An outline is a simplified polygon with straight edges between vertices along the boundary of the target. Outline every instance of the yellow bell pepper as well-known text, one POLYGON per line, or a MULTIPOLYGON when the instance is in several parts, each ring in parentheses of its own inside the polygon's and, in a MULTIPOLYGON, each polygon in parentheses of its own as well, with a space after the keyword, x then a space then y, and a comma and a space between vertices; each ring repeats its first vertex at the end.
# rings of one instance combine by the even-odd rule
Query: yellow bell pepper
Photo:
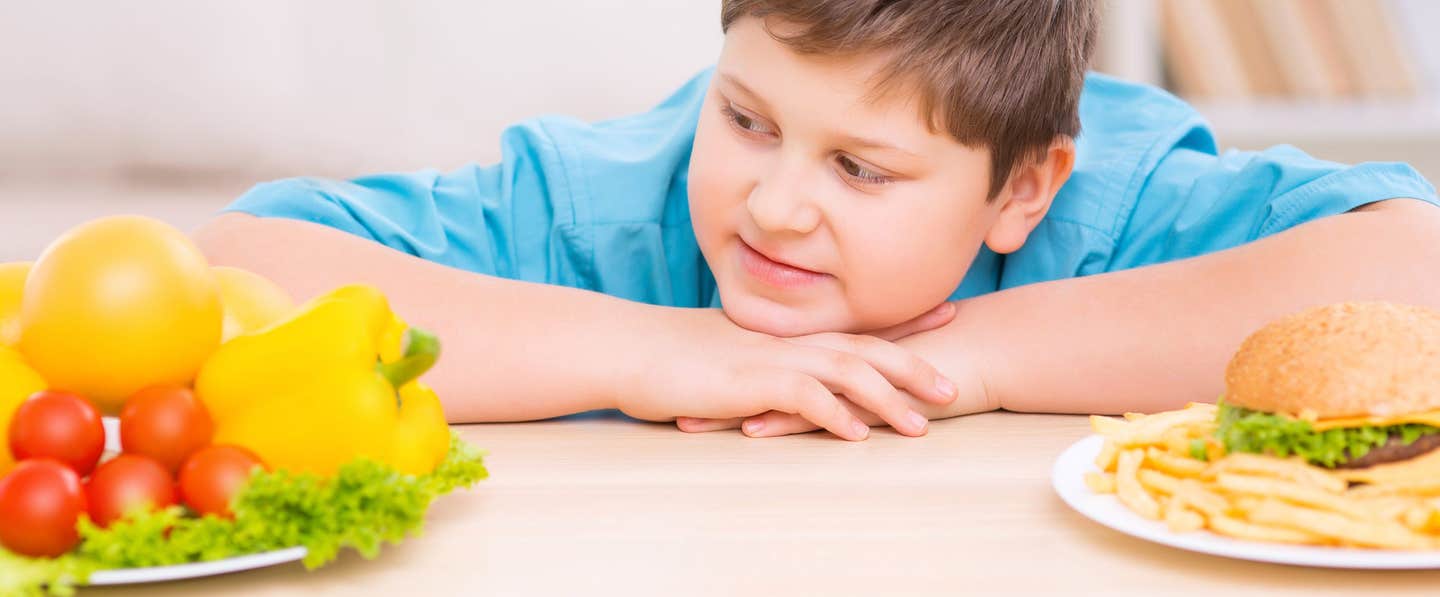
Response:
MULTIPOLYGON (((46 388, 47 384, 41 376, 28 366, 19 352, 7 346, 0 346, 0 438, 8 437, 9 425, 15 411, 31 395, 46 388)), ((0 477, 8 472, 14 465, 13 457, 8 447, 8 441, 2 441, 0 445, 0 477)))
POLYGON ((439 342, 433 335, 407 325, 391 311, 383 294, 369 285, 346 286, 310 301, 289 318, 260 330, 235 337, 218 348, 197 374, 196 393, 215 421, 214 443, 247 447, 271 467, 331 476, 340 465, 359 457, 373 459, 407 474, 427 474, 444 458, 449 446, 449 431, 438 396, 416 379, 438 359, 439 342))

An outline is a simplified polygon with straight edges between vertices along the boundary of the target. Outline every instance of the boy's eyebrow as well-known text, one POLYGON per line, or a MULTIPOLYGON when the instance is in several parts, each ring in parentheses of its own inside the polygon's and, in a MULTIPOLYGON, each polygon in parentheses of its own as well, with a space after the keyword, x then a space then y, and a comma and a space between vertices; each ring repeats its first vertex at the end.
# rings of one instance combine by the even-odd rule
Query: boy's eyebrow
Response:
POLYGON ((919 155, 896 145, 887 142, 860 137, 849 135, 842 135, 840 139, 848 145, 869 149, 885 151, 890 151, 912 157, 919 157, 919 155))
MULTIPOLYGON (((884 151, 891 151, 911 157, 918 158, 920 155, 891 143, 873 139, 846 134, 842 134, 839 139, 847 145, 868 149, 884 151)), ((760 108, 769 111, 769 106, 761 96, 735 77, 727 73, 718 73, 719 78, 736 88, 758 104, 760 108)))
POLYGON ((740 91, 758 103, 761 108, 768 110, 769 106, 761 96, 755 92, 748 86, 736 78, 726 73, 720 73, 719 76, 722 80, 735 87, 740 91))

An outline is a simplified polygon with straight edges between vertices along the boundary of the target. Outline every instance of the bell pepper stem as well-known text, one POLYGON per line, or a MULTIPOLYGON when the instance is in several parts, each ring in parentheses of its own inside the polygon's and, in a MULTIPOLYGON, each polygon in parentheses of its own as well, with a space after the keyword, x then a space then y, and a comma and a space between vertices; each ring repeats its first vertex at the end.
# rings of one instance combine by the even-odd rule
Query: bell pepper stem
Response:
POLYGON ((406 330, 404 355, 399 359, 390 363, 377 362, 376 370, 386 378, 397 390, 429 370, 437 361, 440 350, 440 342, 436 336, 420 328, 411 327, 406 330))

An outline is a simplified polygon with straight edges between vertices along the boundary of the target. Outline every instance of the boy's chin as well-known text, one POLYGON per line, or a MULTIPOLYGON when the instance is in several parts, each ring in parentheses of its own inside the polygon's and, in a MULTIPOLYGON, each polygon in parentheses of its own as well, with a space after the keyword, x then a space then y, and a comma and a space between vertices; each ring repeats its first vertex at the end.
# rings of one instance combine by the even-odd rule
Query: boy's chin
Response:
POLYGON ((727 317, 738 326, 753 331, 780 337, 791 337, 826 332, 846 331, 847 325, 832 314, 804 308, 785 305, 750 295, 743 295, 732 299, 722 296, 722 307, 727 317))

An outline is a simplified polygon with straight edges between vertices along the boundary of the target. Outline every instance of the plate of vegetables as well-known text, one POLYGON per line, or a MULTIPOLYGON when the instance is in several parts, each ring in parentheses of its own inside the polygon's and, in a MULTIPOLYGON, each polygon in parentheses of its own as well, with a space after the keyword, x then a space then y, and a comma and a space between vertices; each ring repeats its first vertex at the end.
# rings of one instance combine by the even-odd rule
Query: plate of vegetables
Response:
POLYGON ((482 453, 450 431, 437 395, 419 379, 439 358, 439 339, 402 321, 378 289, 362 285, 343 286, 296 306, 281 288, 254 272, 211 266, 183 234, 159 220, 119 215, 83 224, 55 240, 34 263, 0 264, 0 452, 0 594, 62 593, 72 585, 129 584, 216 575, 300 560, 309 569, 328 563, 347 547, 373 559, 383 543, 399 541, 417 532, 433 499, 486 478, 482 453))
MULTIPOLYGON (((27 557, 0 549, 0 594, 22 594, 45 586, 134 584, 210 576, 300 561, 309 569, 325 565, 348 546, 368 558, 376 557, 384 542, 397 542, 419 530, 431 500, 457 488, 468 486, 486 476, 481 453, 455 436, 445 460, 430 475, 406 476, 373 461, 359 460, 344 465, 334 477, 258 470, 237 493, 231 517, 198 516, 184 504, 130 515, 101 527, 88 517, 76 521, 76 546, 56 557, 27 557)), ((30 532, 56 532, 30 528, 30 532)))

